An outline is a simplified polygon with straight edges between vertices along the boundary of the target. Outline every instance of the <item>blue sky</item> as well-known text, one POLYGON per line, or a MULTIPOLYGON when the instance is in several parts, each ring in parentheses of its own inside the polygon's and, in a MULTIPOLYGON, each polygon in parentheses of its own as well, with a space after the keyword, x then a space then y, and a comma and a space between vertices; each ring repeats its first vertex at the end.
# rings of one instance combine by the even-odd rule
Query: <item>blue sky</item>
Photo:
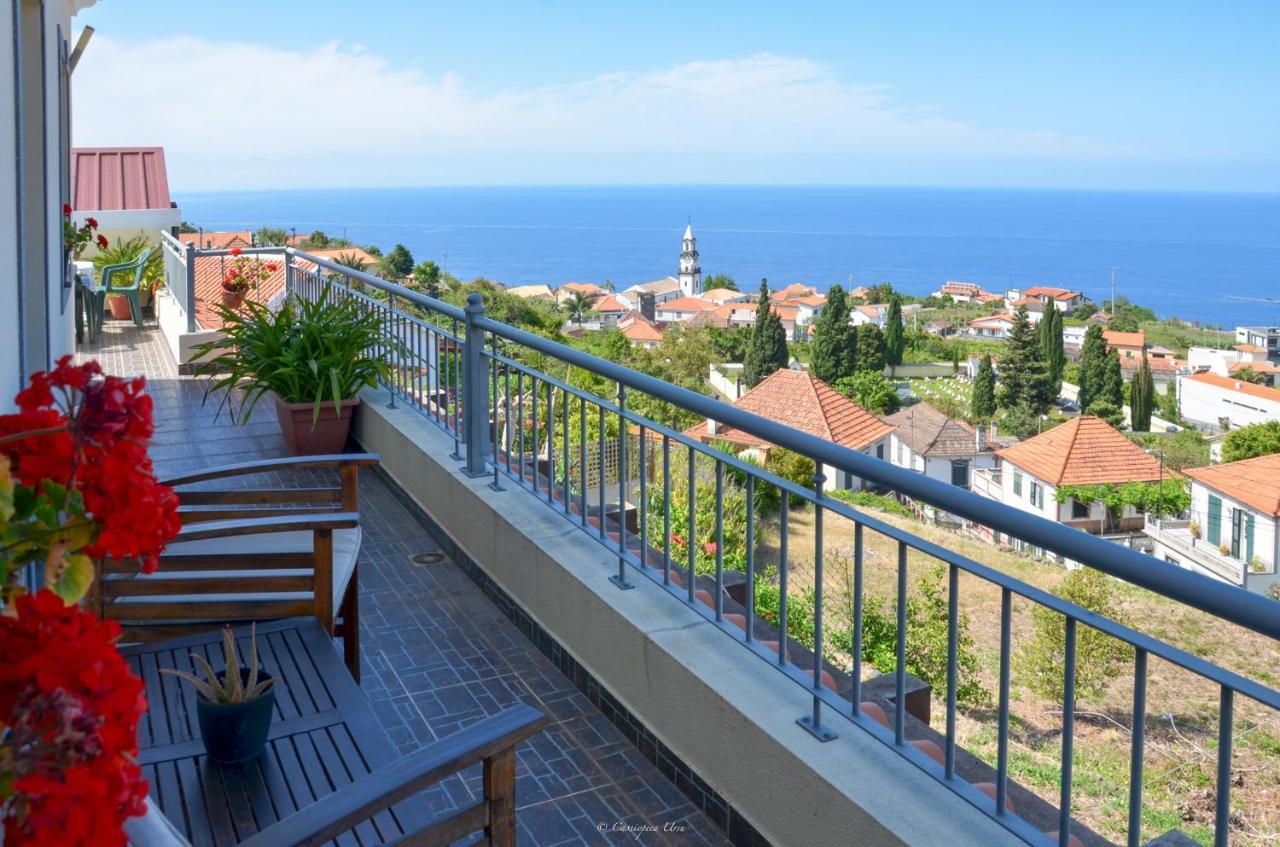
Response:
POLYGON ((169 151, 171 179, 178 188, 449 184, 754 182, 1280 191, 1280 56, 1275 46, 1280 4, 1163 2, 1050 4, 1020 3, 665 3, 505 2, 501 3, 353 2, 103 0, 76 18, 98 29, 75 83, 78 144, 160 143, 169 151))

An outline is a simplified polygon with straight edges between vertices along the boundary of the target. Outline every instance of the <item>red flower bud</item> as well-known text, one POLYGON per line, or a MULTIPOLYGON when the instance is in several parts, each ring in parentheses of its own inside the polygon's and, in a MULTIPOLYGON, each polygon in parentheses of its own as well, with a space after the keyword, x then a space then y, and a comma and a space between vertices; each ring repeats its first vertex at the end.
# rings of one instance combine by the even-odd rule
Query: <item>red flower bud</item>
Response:
POLYGON ((92 229, 98 229, 98 221, 92 217, 88 217, 86 220, 87 225, 92 229))
POLYGON ((63 204, 63 212, 64 216, 70 216, 73 211, 72 207, 68 204, 63 204))
POLYGON ((237 247, 231 249, 230 255, 235 256, 239 256, 242 252, 241 248, 237 247))

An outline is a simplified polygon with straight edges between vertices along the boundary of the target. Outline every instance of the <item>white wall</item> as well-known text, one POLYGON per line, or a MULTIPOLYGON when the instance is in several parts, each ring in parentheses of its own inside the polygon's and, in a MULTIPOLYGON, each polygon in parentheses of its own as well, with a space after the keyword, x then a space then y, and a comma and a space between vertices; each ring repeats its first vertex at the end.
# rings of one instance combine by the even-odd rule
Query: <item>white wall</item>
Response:
MULTIPOLYGON (((32 371, 48 368, 59 357, 74 350, 74 292, 62 287, 65 269, 62 259, 62 149, 72 142, 62 137, 59 103, 61 37, 70 52, 72 35, 70 19, 71 10, 92 4, 83 0, 44 0, 43 4, 21 2, 16 9, 43 9, 43 45, 37 39, 22 46, 21 66, 28 79, 43 80, 44 99, 43 110, 39 99, 24 98, 21 127, 15 125, 15 41, 13 3, 0 16, 0 163, 16 162, 18 153, 17 139, 23 127, 30 127, 28 138, 44 138, 44 206, 33 210, 26 200, 22 223, 42 253, 47 272, 43 281, 28 280, 24 297, 19 298, 18 184, 14 166, 0 167, 0 410, 10 409, 14 395, 32 371), (24 331, 19 302, 30 316, 44 314, 44 320, 24 331)), ((27 252, 28 267, 40 261, 40 253, 27 252)))
MULTIPOLYGON (((1232 513, 1233 509, 1242 509, 1252 513, 1254 518, 1254 554, 1263 564, 1268 572, 1274 569, 1275 563, 1280 560, 1280 534, 1277 530, 1277 519, 1263 514, 1241 502, 1217 491, 1212 491, 1199 482, 1193 482, 1191 488, 1191 517, 1200 527, 1202 543, 1216 551, 1221 544, 1230 545, 1232 513), (1219 542, 1210 545, 1208 529, 1208 499, 1211 493, 1221 499, 1222 504, 1219 542)), ((1246 554, 1242 549, 1240 560, 1247 566, 1246 554)))
POLYGON ((1229 418, 1231 429, 1271 420, 1280 420, 1280 401, 1259 397, 1201 382, 1179 375, 1177 393, 1181 415, 1191 421, 1216 425, 1220 418, 1229 418))

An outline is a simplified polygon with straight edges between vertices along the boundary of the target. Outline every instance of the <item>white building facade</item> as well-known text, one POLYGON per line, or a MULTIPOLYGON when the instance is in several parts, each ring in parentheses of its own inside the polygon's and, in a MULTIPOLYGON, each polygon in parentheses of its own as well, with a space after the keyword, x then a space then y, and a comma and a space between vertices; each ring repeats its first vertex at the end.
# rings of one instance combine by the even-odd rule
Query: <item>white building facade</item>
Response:
POLYGON ((11 0, 6 13, 0 15, 0 160, 13 164, 0 169, 0 290, 0 407, 7 409, 30 372, 46 369, 74 349, 76 301, 62 234, 63 207, 71 200, 71 54, 74 45, 70 19, 79 11, 92 5, 94 0, 11 0))
POLYGON ((1272 420, 1280 420, 1280 390, 1241 381, 1211 373, 1196 373, 1177 377, 1177 395, 1181 416, 1194 423, 1227 429, 1232 429, 1272 420))

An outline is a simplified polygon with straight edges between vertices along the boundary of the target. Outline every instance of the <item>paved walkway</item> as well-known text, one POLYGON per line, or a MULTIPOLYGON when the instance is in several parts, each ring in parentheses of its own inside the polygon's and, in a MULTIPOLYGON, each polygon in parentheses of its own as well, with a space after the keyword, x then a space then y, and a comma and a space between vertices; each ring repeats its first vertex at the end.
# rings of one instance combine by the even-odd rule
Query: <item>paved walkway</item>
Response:
MULTIPOLYGON (((552 725, 518 749, 518 841, 530 845, 631 844, 728 844, 721 831, 625 739, 623 735, 559 672, 437 547, 426 530, 379 476, 362 476, 361 509, 365 534, 360 567, 363 687, 393 740, 405 754, 519 701, 532 704, 552 717, 552 725), (657 826, 658 833, 599 832, 615 826, 657 826)), ((179 376, 155 326, 139 330, 123 322, 108 321, 100 343, 85 348, 82 355, 98 359, 109 374, 147 376, 156 407, 157 430, 151 451, 161 477, 202 467, 286 455, 272 408, 264 403, 247 426, 233 427, 224 416, 215 421, 218 397, 203 405, 203 382, 179 376)), ((460 777, 451 778, 429 793, 429 802, 441 811, 470 803, 480 790, 479 765, 460 777)))

